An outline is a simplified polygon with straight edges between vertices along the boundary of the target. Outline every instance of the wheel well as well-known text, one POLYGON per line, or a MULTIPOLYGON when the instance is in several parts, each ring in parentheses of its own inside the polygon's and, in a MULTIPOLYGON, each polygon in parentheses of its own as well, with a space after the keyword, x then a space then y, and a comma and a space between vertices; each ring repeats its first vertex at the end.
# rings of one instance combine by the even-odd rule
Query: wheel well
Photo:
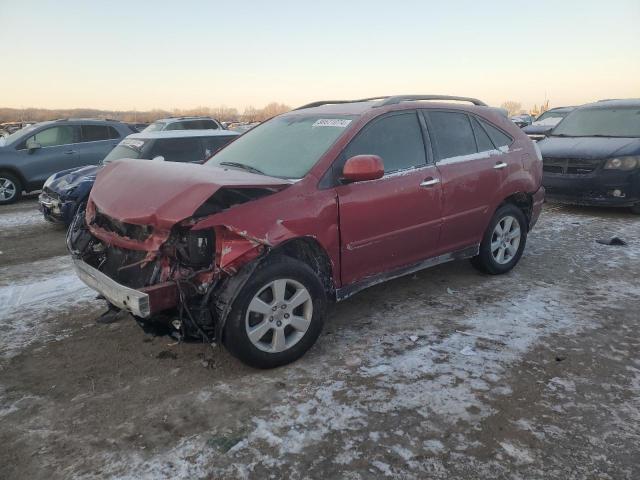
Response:
POLYGON ((26 187, 26 182, 24 178, 20 173, 18 170, 8 167, 1 167, 0 170, 0 174, 4 173, 13 175, 15 177, 21 182, 22 189, 24 190, 26 187))
POLYGON ((332 294, 335 290, 332 272, 332 265, 328 255, 321 245, 315 239, 309 238, 297 238, 288 241, 280 245, 273 250, 269 255, 279 254, 283 254, 296 259, 305 263, 314 270, 323 284, 327 293, 332 294))
POLYGON ((502 202, 500 206, 510 203, 516 206, 522 211, 526 218, 527 222, 527 226, 529 227, 531 223, 532 210, 533 202, 531 195, 522 192, 518 192, 508 197, 502 202))

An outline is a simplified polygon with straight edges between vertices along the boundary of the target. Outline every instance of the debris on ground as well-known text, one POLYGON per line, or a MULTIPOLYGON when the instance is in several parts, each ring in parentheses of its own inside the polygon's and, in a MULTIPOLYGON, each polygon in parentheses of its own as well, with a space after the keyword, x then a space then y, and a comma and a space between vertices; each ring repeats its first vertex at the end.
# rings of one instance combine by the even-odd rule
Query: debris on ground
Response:
POLYGON ((596 242, 604 245, 619 246, 626 246, 627 244, 625 241, 620 238, 616 236, 615 236, 608 239, 597 239, 596 242))
POLYGON ((172 359, 174 360, 178 358, 178 355, 174 352, 173 352, 166 350, 162 350, 156 357, 156 358, 161 359, 172 359))
POLYGON ((476 355, 476 352, 469 346, 465 346, 461 351, 460 353, 463 355, 468 356, 472 356, 476 355))
POLYGON ((412 342, 416 342, 419 338, 418 336, 414 335, 410 335, 409 338, 412 342))

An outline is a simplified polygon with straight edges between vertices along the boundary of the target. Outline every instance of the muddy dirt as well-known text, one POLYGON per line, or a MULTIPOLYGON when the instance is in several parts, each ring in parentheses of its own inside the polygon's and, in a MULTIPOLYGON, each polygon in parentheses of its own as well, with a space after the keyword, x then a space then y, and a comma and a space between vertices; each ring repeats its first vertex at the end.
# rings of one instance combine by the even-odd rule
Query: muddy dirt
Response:
POLYGON ((73 276, 65 250, 63 229, 46 223, 35 213, 36 201, 29 199, 0 210, 0 440, 0 478, 257 478, 548 479, 640 479, 640 313, 640 217, 621 211, 546 205, 538 226, 531 232, 522 262, 508 276, 492 277, 479 274, 466 262, 452 263, 371 288, 333 307, 318 344, 297 363, 267 372, 247 368, 218 347, 149 336, 129 317, 107 326, 94 322, 105 306, 73 276), (595 241, 615 235, 628 242, 627 246, 606 246, 595 241))

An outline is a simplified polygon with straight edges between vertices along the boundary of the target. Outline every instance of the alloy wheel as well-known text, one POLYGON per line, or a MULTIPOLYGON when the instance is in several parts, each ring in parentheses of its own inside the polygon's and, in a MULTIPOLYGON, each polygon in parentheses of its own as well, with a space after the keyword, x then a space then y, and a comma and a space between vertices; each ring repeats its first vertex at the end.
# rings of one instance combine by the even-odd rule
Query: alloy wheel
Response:
POLYGON ((15 196, 17 192, 17 188, 14 182, 7 178, 0 177, 0 200, 4 201, 8 201, 12 200, 15 196))
POLYGON ((256 293, 247 309, 245 319, 245 328, 249 339, 256 348, 269 353, 279 353, 292 347, 301 340, 309 328, 313 314, 313 302, 310 294, 306 287, 298 281, 290 279, 278 279, 269 283, 256 293))
POLYGON ((521 230, 519 222, 515 217, 509 215, 500 219, 497 223, 494 229, 491 240, 491 253, 495 261, 499 264, 503 265, 509 263, 514 257, 517 254, 521 239, 521 230))

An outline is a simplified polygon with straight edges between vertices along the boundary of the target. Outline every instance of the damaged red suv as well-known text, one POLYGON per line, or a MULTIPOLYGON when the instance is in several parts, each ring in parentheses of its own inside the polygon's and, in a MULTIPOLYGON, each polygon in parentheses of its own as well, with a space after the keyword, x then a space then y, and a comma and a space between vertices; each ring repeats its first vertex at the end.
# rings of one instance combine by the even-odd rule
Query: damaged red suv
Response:
POLYGON ((165 322, 185 335, 221 342, 236 356, 248 364, 262 369, 286 364, 300 357, 313 345, 320 333, 329 301, 339 301, 371 285, 454 259, 470 258, 475 267, 491 275, 510 271, 522 255, 527 235, 539 216, 544 197, 541 156, 529 138, 500 112, 475 99, 439 96, 395 96, 363 100, 317 102, 276 117, 249 131, 216 154, 205 165, 128 161, 115 161, 99 173, 85 211, 77 215, 66 239, 79 277, 116 308, 126 310, 142 322, 165 322))

